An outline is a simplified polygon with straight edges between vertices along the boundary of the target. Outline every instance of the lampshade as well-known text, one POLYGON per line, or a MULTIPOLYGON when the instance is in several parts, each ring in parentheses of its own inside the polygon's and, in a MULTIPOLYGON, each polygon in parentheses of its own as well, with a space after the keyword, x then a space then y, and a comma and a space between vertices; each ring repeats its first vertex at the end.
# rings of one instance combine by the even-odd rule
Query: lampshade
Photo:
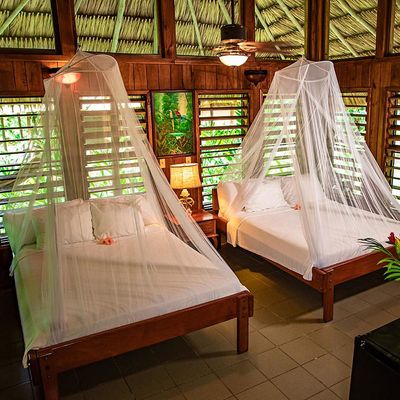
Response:
POLYGON ((68 85, 76 83, 79 79, 80 79, 81 75, 80 73, 72 72, 67 72, 69 73, 64 73, 57 76, 56 76, 55 80, 60 83, 68 85))
POLYGON ((175 164, 170 166, 171 177, 170 180, 171 187, 174 189, 187 189, 199 187, 201 186, 201 180, 200 182, 198 163, 188 163, 186 164, 175 164))
POLYGON ((224 64, 228 66, 238 66, 242 65, 247 61, 248 57, 248 55, 243 53, 238 53, 234 54, 223 54, 219 56, 220 61, 224 64))

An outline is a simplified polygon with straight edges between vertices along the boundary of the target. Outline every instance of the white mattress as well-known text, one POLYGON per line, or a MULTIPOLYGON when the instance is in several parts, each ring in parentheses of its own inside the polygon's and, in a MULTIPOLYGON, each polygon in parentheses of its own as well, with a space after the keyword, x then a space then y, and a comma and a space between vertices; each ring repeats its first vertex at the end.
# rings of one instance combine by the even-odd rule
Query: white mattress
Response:
MULTIPOLYGON (((308 245, 303 230, 300 211, 287 207, 248 213, 241 211, 229 219, 227 226, 227 240, 234 246, 238 245, 243 248, 284 266, 302 275, 306 279, 312 279, 312 267, 321 268, 359 256, 368 251, 357 241, 362 238, 372 237, 384 243, 388 235, 391 231, 400 232, 400 224, 394 221, 389 220, 384 224, 376 219, 373 214, 361 210, 347 222, 345 229, 341 228, 342 224, 329 224, 331 230, 320 237, 317 245, 323 249, 323 255, 318 262, 312 262, 308 245)), ((336 218, 331 213, 331 219, 336 218)), ((338 214, 337 218, 344 218, 338 214)))
MULTIPOLYGON (((150 318, 210 301, 246 290, 228 266, 215 267, 210 261, 167 231, 173 238, 174 246, 180 257, 179 265, 176 264, 177 257, 171 258, 171 241, 162 240, 166 233, 165 229, 156 226, 146 227, 147 242, 146 254, 152 255, 149 259, 151 266, 143 274, 143 264, 135 265, 135 261, 128 257, 118 265, 117 284, 119 289, 117 299, 114 295, 109 295, 106 290, 100 289, 95 301, 101 304, 101 316, 88 312, 83 316, 75 297, 66 295, 64 302, 63 333, 57 342, 62 342, 83 335, 97 332, 150 318), (132 285, 138 289, 132 291, 132 285)), ((43 252, 31 246, 26 246, 19 254, 15 277, 17 294, 26 349, 24 360, 26 366, 26 353, 31 349, 53 344, 43 321, 41 294, 41 287, 43 252)), ((100 245, 95 242, 88 242, 70 245, 66 248, 71 257, 79 253, 82 246, 93 246, 92 257, 84 268, 70 268, 64 278, 75 282, 79 277, 84 282, 91 278, 91 289, 97 281, 99 289, 104 288, 104 282, 110 281, 110 266, 104 261, 116 254, 132 254, 132 247, 136 247, 135 236, 118 239, 113 246, 100 245)))

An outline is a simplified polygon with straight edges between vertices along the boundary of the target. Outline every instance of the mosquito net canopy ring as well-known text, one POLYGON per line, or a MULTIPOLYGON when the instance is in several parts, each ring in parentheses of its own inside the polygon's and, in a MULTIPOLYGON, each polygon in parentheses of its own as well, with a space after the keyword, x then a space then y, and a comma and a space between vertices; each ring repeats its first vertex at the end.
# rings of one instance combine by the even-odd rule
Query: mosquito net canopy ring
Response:
MULTIPOLYGON (((309 267, 304 277, 311 280, 311 267, 324 267, 350 259, 360 254, 359 238, 378 237, 383 243, 390 231, 399 231, 400 208, 398 202, 393 196, 389 185, 345 107, 332 62, 311 62, 303 58, 293 64, 275 73, 270 89, 262 106, 231 165, 224 174, 222 183, 234 182, 237 189, 226 208, 225 217, 231 221, 242 212, 276 212, 278 207, 290 206, 300 221, 299 242, 305 240, 309 253, 309 267), (284 198, 284 203, 277 201, 277 207, 270 206, 273 186, 264 184, 278 181, 284 198), (255 210, 254 203, 258 204, 255 210)), ((285 229, 291 230, 290 221, 285 229)))
POLYGON ((23 206, 23 211, 9 211, 5 216, 5 224, 15 256, 12 267, 15 277, 26 348, 45 346, 196 305, 241 291, 243 287, 197 225, 180 204, 159 166, 128 97, 116 60, 106 55, 93 55, 80 52, 54 76, 45 81, 43 126, 31 142, 16 181, 9 209, 23 206))

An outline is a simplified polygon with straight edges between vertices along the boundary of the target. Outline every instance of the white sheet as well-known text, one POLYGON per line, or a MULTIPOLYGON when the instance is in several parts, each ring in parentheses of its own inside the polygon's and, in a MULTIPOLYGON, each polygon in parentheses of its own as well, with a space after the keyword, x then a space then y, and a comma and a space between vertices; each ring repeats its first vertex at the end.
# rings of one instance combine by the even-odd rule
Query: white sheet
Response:
MULTIPOLYGON (((222 269, 213 265, 203 256, 174 236, 174 242, 182 260, 182 265, 174 265, 164 237, 166 230, 157 226, 146 227, 148 251, 152 256, 149 260, 151 265, 146 274, 139 270, 144 264, 136 265, 133 259, 123 260, 118 267, 118 285, 126 285, 126 291, 122 290, 118 292, 118 298, 107 295, 107 291, 101 290, 97 293, 96 302, 102 301, 102 314, 100 319, 91 313, 83 315, 75 298, 66 296, 64 303, 64 332, 58 343, 75 338, 78 331, 90 321, 91 328, 86 334, 94 333, 157 316, 203 303, 246 290, 229 267, 222 269), (132 285, 136 285, 141 288, 132 295, 132 285)), ((15 277, 16 287, 26 349, 24 359, 26 366, 26 353, 31 349, 51 344, 43 319, 41 296, 41 266, 43 258, 43 252, 27 245, 19 254, 15 277)), ((99 283, 99 288, 104 286, 104 281, 109 280, 109 266, 105 264, 104 252, 110 258, 117 252, 123 254, 133 254, 123 250, 136 245, 134 236, 119 238, 113 246, 100 245, 93 241, 66 246, 67 254, 72 257, 79 252, 82 246, 93 246, 92 256, 84 268, 67 271, 66 278, 72 282, 77 279, 77 273, 82 280, 89 278, 99 283)), ((170 232, 166 234, 173 236, 170 232)))
POLYGON ((227 228, 227 240, 234 246, 238 245, 243 248, 284 266, 302 275, 306 280, 312 280, 312 267, 321 268, 362 255, 368 251, 357 240, 368 237, 373 237, 384 243, 388 235, 391 231, 400 232, 400 224, 389 220, 384 224, 371 213, 359 209, 352 221, 349 220, 346 226, 346 236, 340 231, 342 224, 329 224, 331 230, 325 237, 321 237, 319 245, 324 248, 323 258, 316 263, 312 263, 309 248, 303 233, 300 212, 289 207, 252 213, 239 212, 228 221, 227 228), (341 240, 345 237, 353 240, 341 240))

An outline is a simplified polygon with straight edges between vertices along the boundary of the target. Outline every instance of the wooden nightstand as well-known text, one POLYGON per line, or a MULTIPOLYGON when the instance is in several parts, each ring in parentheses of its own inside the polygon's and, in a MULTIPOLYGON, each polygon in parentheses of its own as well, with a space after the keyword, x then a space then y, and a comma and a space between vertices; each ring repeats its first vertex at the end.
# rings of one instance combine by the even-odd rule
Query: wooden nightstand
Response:
POLYGON ((200 227, 205 234, 212 242, 215 248, 218 249, 220 246, 220 237, 216 229, 217 216, 211 213, 204 210, 201 210, 192 214, 193 218, 200 227))

